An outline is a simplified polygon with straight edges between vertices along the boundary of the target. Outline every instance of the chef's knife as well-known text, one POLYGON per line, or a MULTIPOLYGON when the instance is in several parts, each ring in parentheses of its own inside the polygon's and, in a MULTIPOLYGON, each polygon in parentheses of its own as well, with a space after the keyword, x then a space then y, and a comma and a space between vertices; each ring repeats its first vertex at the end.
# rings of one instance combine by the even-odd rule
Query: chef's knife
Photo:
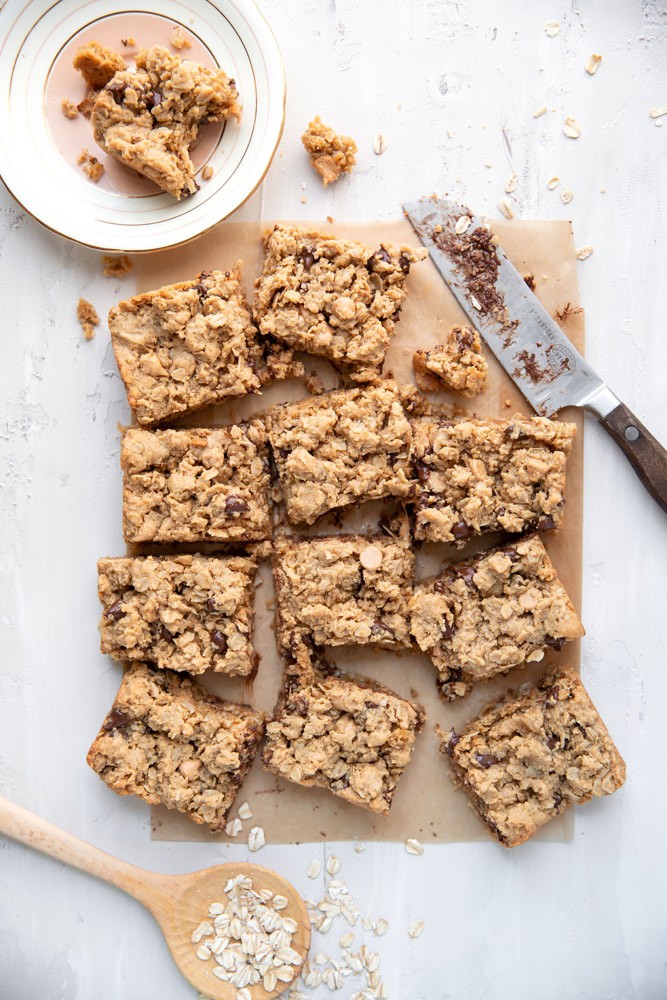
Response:
POLYGON ((510 262, 487 226, 464 206, 444 199, 428 197, 403 205, 404 211, 440 273, 464 311, 508 374, 538 414, 550 416, 570 404, 590 410, 623 451, 648 491, 663 509, 667 511, 667 451, 615 395, 571 343, 529 288, 524 279, 510 262))

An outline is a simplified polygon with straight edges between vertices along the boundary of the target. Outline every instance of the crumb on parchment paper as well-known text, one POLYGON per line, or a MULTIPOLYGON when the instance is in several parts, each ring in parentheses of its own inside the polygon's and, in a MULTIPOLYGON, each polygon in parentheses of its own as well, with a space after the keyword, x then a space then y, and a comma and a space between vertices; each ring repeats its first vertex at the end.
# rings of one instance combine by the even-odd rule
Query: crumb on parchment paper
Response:
POLYGON ((128 273, 133 269, 133 264, 131 258, 126 255, 114 256, 116 255, 104 255, 102 259, 103 267, 103 275, 110 277, 122 277, 128 273))
POLYGON ((95 335, 95 328, 100 322, 99 316, 94 306, 88 301, 81 297, 78 302, 77 307, 77 317, 82 329, 85 340, 92 340, 95 335))

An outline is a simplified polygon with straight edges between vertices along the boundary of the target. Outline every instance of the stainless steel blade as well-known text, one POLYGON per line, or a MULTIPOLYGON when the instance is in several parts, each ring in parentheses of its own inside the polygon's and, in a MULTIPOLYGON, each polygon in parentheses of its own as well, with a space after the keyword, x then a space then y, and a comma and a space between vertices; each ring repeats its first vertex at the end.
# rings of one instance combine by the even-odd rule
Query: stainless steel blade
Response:
POLYGON ((620 402, 571 343, 529 288, 522 277, 493 238, 489 228, 464 206, 444 199, 429 197, 405 204, 404 211, 442 276, 471 322, 476 327, 495 356, 536 411, 548 417, 567 405, 584 406, 604 418, 620 402))

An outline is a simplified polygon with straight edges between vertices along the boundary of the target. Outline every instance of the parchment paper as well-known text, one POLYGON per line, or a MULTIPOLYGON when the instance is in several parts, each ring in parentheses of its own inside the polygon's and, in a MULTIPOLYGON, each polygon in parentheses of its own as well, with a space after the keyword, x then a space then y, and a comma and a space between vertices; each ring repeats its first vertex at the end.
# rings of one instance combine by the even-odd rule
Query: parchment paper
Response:
MULTIPOLYGON (((435 725, 461 727, 488 702, 531 677, 537 677, 550 662, 579 666, 579 643, 569 643, 561 653, 548 652, 542 663, 479 686, 466 698, 447 705, 436 694, 435 670, 426 656, 351 648, 331 652, 328 658, 347 671, 373 677, 401 695, 419 700, 427 710, 427 723, 396 794, 389 816, 380 818, 319 789, 306 789, 271 776, 256 762, 236 801, 249 803, 254 817, 249 825, 262 825, 270 843, 297 843, 327 840, 377 840, 402 842, 409 836, 428 842, 472 841, 489 839, 484 826, 468 807, 466 795, 453 787, 433 729, 435 725)), ((538 296, 551 314, 579 308, 572 229, 567 222, 499 221, 492 224, 506 253, 522 273, 533 272, 538 296)), ((137 292, 189 278, 204 269, 225 268, 242 259, 245 290, 250 300, 262 258, 261 235, 272 223, 234 223, 222 225, 193 244, 177 250, 134 258, 137 292)), ((429 259, 412 268, 408 281, 408 295, 384 366, 401 382, 413 382, 411 360, 414 349, 434 346, 451 325, 467 321, 429 259)), ((271 712, 280 685, 281 667, 272 631, 273 593, 269 563, 260 566, 261 583, 256 594, 255 642, 261 658, 258 674, 251 688, 239 680, 206 674, 203 684, 225 697, 249 702, 271 712)), ((568 466, 567 505, 562 529, 543 538, 560 576, 578 611, 581 606, 583 448, 581 412, 564 410, 561 418, 576 422, 579 431, 568 466)), ((182 422, 192 426, 228 423, 261 411, 273 403, 308 396, 302 382, 296 380, 271 386, 263 395, 212 407, 182 422)), ((509 418, 514 413, 532 414, 531 409, 489 352, 489 387, 480 397, 462 404, 478 415, 509 418)), ((313 227, 360 240, 374 247, 381 241, 414 244, 418 242, 407 220, 388 223, 343 224, 315 223, 313 227)), ((226 840, 225 835, 212 835, 176 812, 159 807, 151 811, 154 840, 226 840)), ((461 552, 442 544, 425 546, 417 552, 417 579, 433 574, 447 558, 459 558, 490 543, 488 539, 461 552)), ((335 527, 331 522, 316 527, 318 532, 373 529, 383 505, 375 502, 335 527)), ((539 839, 568 840, 572 838, 571 811, 546 826, 539 839)), ((573 311, 560 324, 576 346, 583 351, 584 328, 582 311, 573 311)), ((307 369, 316 368, 331 389, 338 381, 326 364, 307 362, 307 369)), ((459 397, 444 393, 431 395, 436 400, 463 403, 459 397)), ((214 551, 212 546, 200 545, 198 551, 214 551)))

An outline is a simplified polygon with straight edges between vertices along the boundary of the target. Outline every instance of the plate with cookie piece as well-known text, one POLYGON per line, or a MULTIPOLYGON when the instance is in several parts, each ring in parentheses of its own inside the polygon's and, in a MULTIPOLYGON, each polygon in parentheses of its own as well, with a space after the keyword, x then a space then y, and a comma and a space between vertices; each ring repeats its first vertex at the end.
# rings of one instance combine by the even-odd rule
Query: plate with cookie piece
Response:
POLYGON ((197 238, 240 207, 262 182, 278 146, 284 125, 286 86, 282 59, 274 34, 252 0, 142 0, 134 11, 116 0, 27 0, 6 0, 0 16, 0 177, 17 202, 35 219, 60 236, 105 252, 146 252, 178 246, 197 238))

